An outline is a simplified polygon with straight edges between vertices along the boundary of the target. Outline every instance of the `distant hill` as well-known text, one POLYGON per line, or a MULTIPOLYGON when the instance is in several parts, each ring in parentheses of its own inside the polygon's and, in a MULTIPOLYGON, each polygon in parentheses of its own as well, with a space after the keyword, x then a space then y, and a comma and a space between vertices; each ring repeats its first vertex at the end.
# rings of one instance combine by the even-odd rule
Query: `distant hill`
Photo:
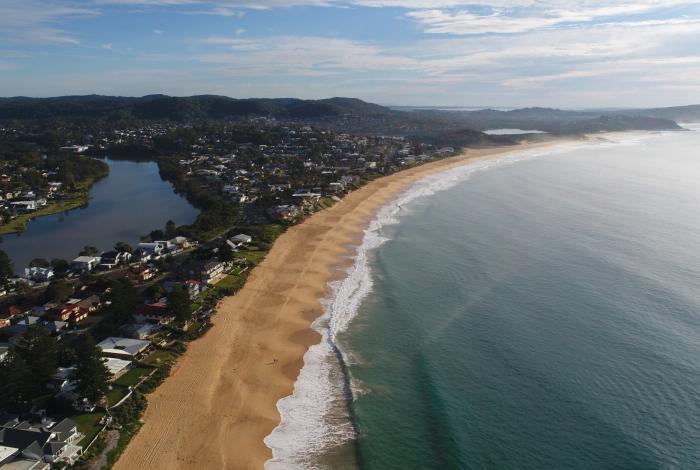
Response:
POLYGON ((610 131, 641 130, 679 130, 675 121, 700 121, 700 105, 642 110, 604 111, 575 111, 535 107, 507 111, 488 109, 472 111, 455 111, 420 109, 397 110, 355 99, 338 97, 318 100, 304 100, 292 98, 269 99, 261 98, 238 99, 215 95, 177 97, 157 94, 140 97, 126 97, 93 95, 46 98, 30 98, 24 97, 0 98, 0 120, 98 120, 108 125, 119 120, 193 122, 212 120, 237 120, 253 117, 271 117, 283 121, 301 122, 357 133, 413 136, 455 145, 492 143, 495 139, 476 131, 503 128, 513 128, 538 130, 557 135, 566 135, 610 131))
POLYGON ((673 108, 653 110, 639 110, 620 112, 573 111, 547 108, 524 108, 507 111, 488 109, 472 111, 430 111, 422 110, 412 112, 426 119, 446 119, 449 114, 451 119, 465 127, 482 131, 491 129, 512 128, 543 131, 553 134, 574 134, 607 131, 642 130, 678 130, 682 128, 672 119, 679 114, 670 110, 673 108))
POLYGON ((396 112, 384 107, 351 98, 333 98, 321 100, 281 99, 236 99, 222 96, 206 95, 187 97, 172 97, 164 95, 150 95, 138 98, 89 95, 85 96, 67 96, 51 98, 35 98, 17 97, 0 99, 0 119, 43 119, 66 118, 88 118, 97 117, 106 118, 129 117, 138 119, 182 121, 210 119, 235 119, 248 116, 266 116, 284 118, 319 118, 352 114, 361 115, 389 115, 396 112))

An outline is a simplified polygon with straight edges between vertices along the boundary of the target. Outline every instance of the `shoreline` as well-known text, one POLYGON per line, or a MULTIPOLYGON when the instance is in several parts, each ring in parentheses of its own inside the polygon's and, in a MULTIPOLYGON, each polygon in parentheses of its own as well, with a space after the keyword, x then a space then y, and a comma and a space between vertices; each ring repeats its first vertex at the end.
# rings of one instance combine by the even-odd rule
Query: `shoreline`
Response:
POLYGON ((114 466, 119 469, 180 468, 261 468, 273 454, 263 441, 281 421, 277 405, 279 400, 292 394, 296 380, 304 364, 304 356, 310 347, 319 343, 321 336, 311 324, 324 313, 321 302, 330 292, 329 281, 341 278, 362 239, 364 231, 380 209, 400 193, 422 178, 476 161, 558 144, 566 140, 552 140, 514 146, 467 150, 459 155, 413 167, 379 178, 348 194, 338 203, 313 215, 280 236, 263 262, 253 270, 244 288, 237 294, 222 301, 213 319, 214 327, 202 338, 194 342, 173 369, 171 376, 149 397, 143 425, 114 466))

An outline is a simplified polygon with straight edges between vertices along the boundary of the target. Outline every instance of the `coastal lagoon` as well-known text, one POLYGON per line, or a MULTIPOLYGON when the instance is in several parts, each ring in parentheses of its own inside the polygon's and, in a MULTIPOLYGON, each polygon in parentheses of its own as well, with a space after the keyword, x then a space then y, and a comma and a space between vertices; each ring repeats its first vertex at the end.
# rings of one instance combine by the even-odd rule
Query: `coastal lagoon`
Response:
POLYGON ((95 184, 90 191, 90 201, 86 207, 35 219, 29 222, 27 232, 2 236, 0 247, 12 258, 16 272, 21 273, 33 258, 61 258, 69 260, 75 258, 85 245, 92 245, 103 251, 110 250, 116 242, 122 241, 135 245, 140 237, 155 229, 162 229, 168 220, 173 220, 179 225, 192 223, 200 212, 174 191, 174 187, 169 182, 162 180, 156 163, 106 159, 110 169, 109 176, 95 184))
POLYGON ((700 174, 700 132, 616 134, 599 141, 564 144, 475 163, 426 178, 383 209, 367 231, 346 279, 336 283, 324 316, 314 324, 324 340, 309 350, 293 395, 278 402, 283 422, 265 441, 274 451, 266 468, 367 468, 629 469, 700 468, 700 174))

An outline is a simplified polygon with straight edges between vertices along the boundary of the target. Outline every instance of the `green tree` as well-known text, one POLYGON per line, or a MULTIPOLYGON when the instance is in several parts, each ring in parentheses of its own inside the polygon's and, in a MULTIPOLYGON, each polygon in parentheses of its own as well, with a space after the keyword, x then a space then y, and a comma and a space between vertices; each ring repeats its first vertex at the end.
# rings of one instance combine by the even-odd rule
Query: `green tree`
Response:
POLYGON ((47 288, 45 292, 46 299, 51 302, 62 303, 68 299, 73 293, 73 288, 71 284, 64 280, 59 279, 51 282, 47 288))
POLYGON ((174 238, 177 234, 177 227, 174 221, 172 220, 168 220, 165 226, 165 236, 169 239, 174 238))
POLYGON ((78 254, 81 256, 94 256, 99 254, 99 250, 94 246, 85 246, 81 252, 78 254))
POLYGON ((29 402, 33 398, 34 386, 34 381, 29 366, 23 357, 11 351, 0 364, 0 408, 5 409, 22 409, 26 408, 29 402))
POLYGON ((151 240, 152 241, 156 241, 163 240, 165 237, 163 230, 159 230, 154 230, 150 232, 149 236, 151 240))
POLYGON ((7 284, 8 280, 9 279, 14 276, 14 269, 12 261, 4 251, 0 250, 0 284, 7 284))
POLYGON ((70 266, 68 262, 63 259, 56 258, 51 260, 51 266, 56 276, 63 276, 70 270, 70 266))
POLYGON ((177 286, 170 292, 167 298, 167 304, 168 312, 175 317, 176 322, 179 326, 183 326, 192 318, 192 311, 191 302, 188 291, 183 287, 177 286))
POLYGON ((58 365, 58 357, 56 340, 40 325, 35 324, 28 327, 27 331, 23 334, 19 342, 18 353, 26 363, 31 375, 31 382, 35 390, 39 391, 43 390, 45 384, 49 381, 56 370, 58 365))
POLYGON ((120 252, 127 252, 131 253, 133 251, 133 247, 129 244, 125 242, 117 242, 114 247, 114 250, 120 252))
POLYGON ((29 266, 32 267, 36 267, 47 268, 51 265, 50 264, 47 259, 41 258, 35 258, 30 261, 29 266))
POLYGON ((92 403, 96 403, 105 396, 108 390, 111 376, 103 358, 102 357, 100 348, 96 346, 95 341, 89 333, 85 333, 82 346, 79 348, 75 374, 76 390, 80 397, 85 398, 92 403))
POLYGON ((233 250, 228 243, 224 242, 218 248, 217 254, 217 258, 221 261, 225 262, 232 261, 235 255, 233 250))
POLYGON ((115 282, 111 287, 111 291, 110 298, 112 303, 109 308, 109 313, 113 321, 120 326, 129 321, 130 318, 141 299, 137 290, 127 279, 115 282))
POLYGON ((145 289, 145 293, 146 297, 150 299, 157 300, 161 298, 165 292, 162 285, 159 283, 155 283, 150 285, 145 289))

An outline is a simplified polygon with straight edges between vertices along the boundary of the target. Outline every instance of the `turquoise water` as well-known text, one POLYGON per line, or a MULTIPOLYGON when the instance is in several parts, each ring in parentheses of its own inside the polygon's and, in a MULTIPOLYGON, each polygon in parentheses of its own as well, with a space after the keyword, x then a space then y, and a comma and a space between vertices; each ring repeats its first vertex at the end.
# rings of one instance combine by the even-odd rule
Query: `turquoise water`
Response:
POLYGON ((349 413, 341 389, 323 385, 343 382, 334 356, 311 350, 293 397, 280 403, 284 423, 269 440, 276 458, 268 468, 466 469, 700 469, 700 151, 699 132, 621 136, 614 145, 579 145, 462 175, 462 181, 447 189, 407 200, 395 207, 394 222, 374 226, 379 243, 366 249, 365 287, 355 281, 347 296, 339 285, 336 302, 329 305, 326 343, 338 345, 348 366, 353 393, 349 413), (284 432, 294 432, 301 444, 291 453, 284 432), (301 412, 305 399, 326 414, 301 412), (331 397, 324 409, 321 395, 308 394, 311 387, 331 397), (309 435, 304 429, 327 430, 309 435))

